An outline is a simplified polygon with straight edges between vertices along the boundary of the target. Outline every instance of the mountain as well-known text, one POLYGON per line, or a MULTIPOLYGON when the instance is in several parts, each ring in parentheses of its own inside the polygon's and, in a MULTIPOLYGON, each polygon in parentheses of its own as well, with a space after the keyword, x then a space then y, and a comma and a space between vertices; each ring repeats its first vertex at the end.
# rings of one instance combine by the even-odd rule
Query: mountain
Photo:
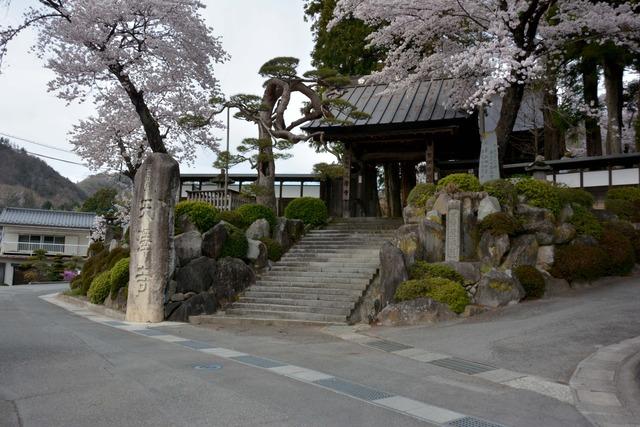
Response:
POLYGON ((132 191, 132 183, 130 179, 124 175, 115 173, 111 174, 105 173, 98 173, 100 174, 91 175, 83 180, 78 182, 76 185, 89 197, 93 195, 98 190, 106 187, 110 188, 114 188, 119 192, 125 190, 132 191))
POLYGON ((11 145, 8 140, 0 138, 0 208, 9 206, 16 207, 39 208, 46 206, 61 209, 72 209, 88 197, 84 191, 71 181, 63 177, 47 164, 39 158, 29 155, 24 149, 20 149, 11 145))

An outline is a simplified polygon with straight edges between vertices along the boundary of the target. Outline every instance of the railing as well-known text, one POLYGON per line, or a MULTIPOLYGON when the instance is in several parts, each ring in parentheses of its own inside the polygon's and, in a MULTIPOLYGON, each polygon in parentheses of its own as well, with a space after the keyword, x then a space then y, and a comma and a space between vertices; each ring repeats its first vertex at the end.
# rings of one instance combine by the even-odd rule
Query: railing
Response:
POLYGON ((191 201, 204 201, 223 211, 233 210, 245 204, 249 204, 254 202, 252 198, 246 197, 242 195, 239 192, 229 189, 225 200, 224 190, 208 190, 206 191, 187 191, 187 199, 191 201))
POLYGON ((45 243, 38 243, 18 242, 18 251, 23 252, 31 252, 42 249, 48 252, 59 253, 64 253, 65 249, 65 244, 45 243))
POLYGON ((47 251, 50 254, 60 254, 73 255, 86 256, 89 245, 83 245, 62 244, 48 243, 44 243, 38 242, 38 243, 7 241, 2 241, 0 244, 0 253, 16 253, 31 254, 36 250, 42 249, 47 251))

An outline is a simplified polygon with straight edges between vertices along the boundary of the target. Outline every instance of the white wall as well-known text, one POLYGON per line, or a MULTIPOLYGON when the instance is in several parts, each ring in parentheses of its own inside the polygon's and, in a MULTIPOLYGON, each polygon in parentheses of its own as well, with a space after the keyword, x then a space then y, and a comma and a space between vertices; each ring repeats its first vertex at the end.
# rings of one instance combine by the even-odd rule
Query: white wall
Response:
POLYGON ((19 235, 29 234, 34 235, 61 236, 65 237, 64 255, 71 256, 86 256, 88 251, 88 246, 90 242, 90 230, 79 230, 39 227, 28 227, 6 226, 4 228, 2 240, 0 247, 0 253, 18 253, 18 245, 19 235))

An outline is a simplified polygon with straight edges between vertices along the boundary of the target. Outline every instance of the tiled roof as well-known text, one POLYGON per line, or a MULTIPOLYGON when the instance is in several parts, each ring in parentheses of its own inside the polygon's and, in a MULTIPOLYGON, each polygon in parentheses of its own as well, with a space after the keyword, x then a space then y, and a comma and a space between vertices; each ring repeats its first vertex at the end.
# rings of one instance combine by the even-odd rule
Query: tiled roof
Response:
POLYGON ((5 208, 0 214, 0 225, 15 225, 36 226, 64 228, 90 229, 94 223, 95 213, 89 213, 66 211, 43 210, 20 208, 5 208))
MULTIPOLYGON (((451 102, 450 94, 454 87, 455 80, 450 79, 423 82, 397 91, 381 94, 390 87, 386 84, 347 87, 341 98, 352 104, 360 111, 368 114, 368 118, 354 121, 351 125, 355 126, 391 124, 434 121, 463 118, 468 118, 468 113, 450 106, 451 102)), ((321 120, 316 120, 303 127, 307 129, 323 129, 344 126, 341 124, 334 124, 325 122, 321 120)), ((338 114, 336 119, 343 120, 347 118, 345 114, 338 114)))

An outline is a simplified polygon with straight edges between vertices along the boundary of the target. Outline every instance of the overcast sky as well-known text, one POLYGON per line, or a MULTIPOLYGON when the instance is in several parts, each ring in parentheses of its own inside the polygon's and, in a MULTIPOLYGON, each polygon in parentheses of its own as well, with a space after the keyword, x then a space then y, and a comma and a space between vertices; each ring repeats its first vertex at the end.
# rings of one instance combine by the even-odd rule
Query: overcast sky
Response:
MULTIPOLYGON (((224 48, 230 53, 231 59, 228 63, 216 66, 216 75, 220 80, 222 89, 227 96, 239 93, 261 93, 262 78, 256 72, 265 61, 277 56, 292 56, 300 58, 302 73, 310 68, 310 52, 312 48, 312 37, 308 23, 303 20, 303 0, 203 0, 208 6, 204 14, 216 35, 222 36, 224 48)), ((0 75, 0 132, 69 150, 71 146, 67 141, 67 134, 78 120, 93 114, 93 105, 66 104, 47 91, 47 83, 53 76, 29 49, 34 39, 34 33, 26 32, 9 46, 9 53, 0 75)), ((281 173, 310 173, 313 164, 323 161, 333 162, 333 156, 317 154, 303 143, 292 149, 292 159, 279 161, 276 170, 281 173)), ((83 167, 51 160, 43 159, 60 173, 73 181, 81 180, 92 172, 83 167)), ((255 126, 232 118, 231 127, 231 147, 235 145, 244 138, 257 136, 255 126)), ((194 165, 181 165, 181 172, 213 173, 211 165, 215 158, 212 152, 201 151, 194 165)), ((14 139, 13 141, 31 152, 76 161, 81 160, 72 153, 58 151, 14 139)), ((4 7, 0 12, 0 22, 16 22, 26 1, 13 1, 8 10, 4 7)), ((249 165, 237 165, 231 172, 246 172, 250 171, 249 165)), ((215 135, 224 139, 220 142, 224 148, 225 130, 217 130, 215 135)))

